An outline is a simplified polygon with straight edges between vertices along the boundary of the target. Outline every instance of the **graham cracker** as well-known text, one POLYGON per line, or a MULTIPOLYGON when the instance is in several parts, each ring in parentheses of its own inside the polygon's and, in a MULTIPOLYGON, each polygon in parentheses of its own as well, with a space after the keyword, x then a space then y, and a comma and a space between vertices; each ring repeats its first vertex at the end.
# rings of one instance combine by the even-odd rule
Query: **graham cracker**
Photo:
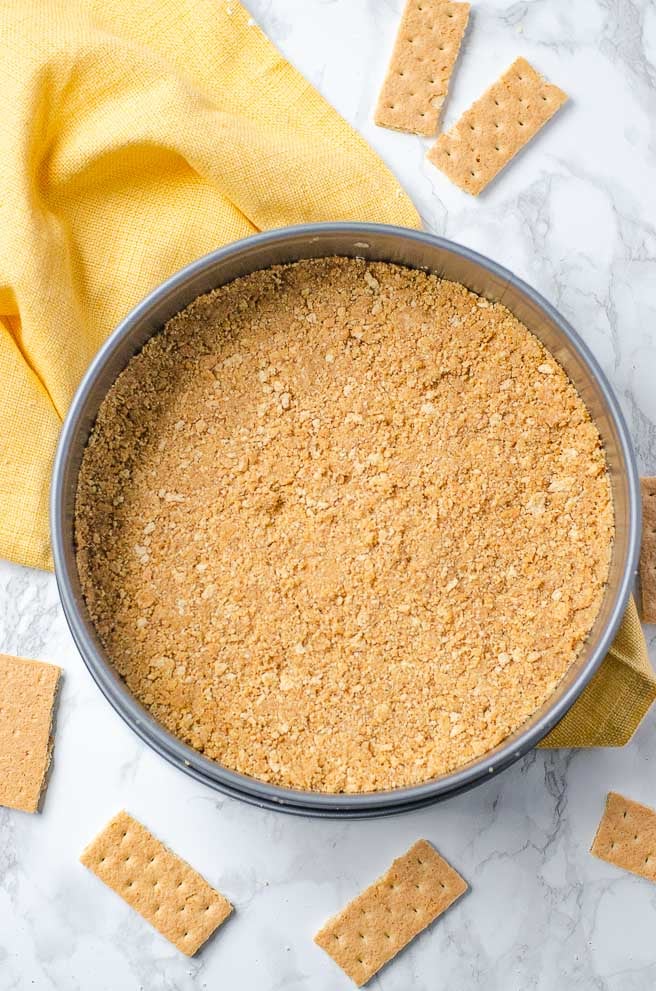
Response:
POLYGON ((51 732, 54 703, 61 669, 52 664, 0 654, 0 805, 32 813, 37 811, 52 753, 52 739, 51 732))
POLYGON ((647 623, 656 623, 656 477, 646 477, 640 479, 642 498, 642 512, 643 516, 641 549, 639 570, 640 580, 642 612, 643 621, 647 623))
POLYGON ((408 0, 400 24, 388 72, 383 84, 374 116, 375 123, 386 128, 428 136, 435 134, 442 107, 447 97, 449 83, 466 29, 471 5, 447 0, 408 0))
POLYGON ((170 850, 125 811, 120 811, 85 849, 80 858, 81 862, 118 894, 156 929, 186 955, 193 956, 200 947, 231 913, 232 907, 226 898, 210 886, 203 877, 170 850))
POLYGON ((441 135, 428 154, 428 159, 464 190, 477 196, 558 110, 567 99, 567 95, 556 86, 549 83, 523 58, 519 58, 510 67, 462 116, 451 130, 441 135))
POLYGON ((426 840, 419 840, 401 857, 395 860, 387 872, 357 897, 340 913, 332 918, 315 936, 315 942, 326 951, 358 986, 362 986, 380 969, 467 890, 468 884, 434 849, 426 840))
POLYGON ((607 797, 605 810, 591 848, 591 853, 601 859, 653 881, 656 880, 656 813, 653 809, 628 799, 617 793, 610 792, 607 797))

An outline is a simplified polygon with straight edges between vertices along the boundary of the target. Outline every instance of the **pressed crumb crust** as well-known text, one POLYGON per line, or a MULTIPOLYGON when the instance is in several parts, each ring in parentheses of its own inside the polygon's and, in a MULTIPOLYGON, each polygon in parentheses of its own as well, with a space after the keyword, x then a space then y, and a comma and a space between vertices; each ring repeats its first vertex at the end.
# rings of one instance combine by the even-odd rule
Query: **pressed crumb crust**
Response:
POLYGON ((574 387, 558 364, 506 308, 476 296, 458 284, 389 264, 330 257, 256 272, 195 300, 132 358, 101 406, 80 470, 76 510, 77 562, 86 602, 102 643, 132 692, 171 732, 228 768, 283 786, 327 792, 363 792, 418 784, 471 761, 515 731, 548 699, 575 659, 599 610, 608 573, 614 526, 610 487, 599 435, 574 387))

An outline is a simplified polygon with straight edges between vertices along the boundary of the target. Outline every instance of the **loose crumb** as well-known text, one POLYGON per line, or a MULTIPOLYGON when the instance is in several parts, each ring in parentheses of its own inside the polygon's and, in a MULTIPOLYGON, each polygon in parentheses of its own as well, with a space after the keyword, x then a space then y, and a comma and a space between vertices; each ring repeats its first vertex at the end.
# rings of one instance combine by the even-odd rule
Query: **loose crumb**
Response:
POLYGON ((608 575, 614 517, 605 460, 597 429, 563 370, 507 308, 476 296, 459 284, 391 264, 330 257, 257 272, 197 299, 135 356, 109 392, 100 410, 80 471, 76 511, 77 561, 86 602, 103 644, 131 691, 172 733, 227 767, 278 785, 327 792, 366 792, 421 783, 481 756, 521 726, 552 694, 581 649, 599 609, 608 575))

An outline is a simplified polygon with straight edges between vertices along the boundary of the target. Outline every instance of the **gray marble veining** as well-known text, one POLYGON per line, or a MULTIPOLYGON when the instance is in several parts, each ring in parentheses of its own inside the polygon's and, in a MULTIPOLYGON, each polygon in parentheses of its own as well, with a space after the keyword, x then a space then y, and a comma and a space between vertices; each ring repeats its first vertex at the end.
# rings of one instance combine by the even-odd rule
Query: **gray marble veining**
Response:
MULTIPOLYGON (((648 991, 656 986, 656 887, 592 858, 587 852, 610 787, 656 806, 656 712, 648 716, 630 745, 621 750, 533 753, 498 779, 440 806, 389 820, 346 824, 295 819, 254 809, 217 795, 185 778, 140 744, 100 696, 70 640, 51 576, 0 562, 0 650, 57 661, 65 668, 53 771, 43 814, 35 817, 0 809, 0 988, 96 991, 233 988, 256 991, 332 991, 350 985, 311 940, 316 928, 420 835, 432 839, 472 884, 470 894, 371 983, 377 991, 470 991, 648 991), (192 962, 181 956, 76 862, 83 845, 120 807, 127 807, 225 892, 238 908, 234 917, 192 962)), ((402 4, 401 0, 249 0, 254 18, 298 67, 378 150, 412 195, 427 228, 478 249, 517 272, 557 305, 595 351, 624 405, 643 470, 656 472, 656 6, 652 0, 482 0, 476 4, 446 113, 447 126, 520 53, 571 95, 571 103, 478 201, 468 197, 424 161, 426 141, 374 128, 371 114, 402 4)), ((656 659, 656 634, 652 628, 649 643, 656 659)))

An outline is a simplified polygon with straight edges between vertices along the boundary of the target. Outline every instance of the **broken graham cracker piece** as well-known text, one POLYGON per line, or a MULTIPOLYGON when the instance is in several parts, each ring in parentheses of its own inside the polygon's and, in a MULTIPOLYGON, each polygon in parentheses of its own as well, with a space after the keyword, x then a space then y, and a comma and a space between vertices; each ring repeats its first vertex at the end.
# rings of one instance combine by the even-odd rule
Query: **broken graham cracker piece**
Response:
POLYGON ((200 947, 231 913, 232 907, 226 898, 210 886, 201 875, 171 851, 125 811, 120 811, 83 851, 80 861, 138 912, 156 929, 186 955, 193 956, 200 947))
POLYGON ((448 132, 442 134, 428 153, 428 159, 462 189, 477 196, 528 142, 567 100, 567 95, 557 87, 549 83, 523 58, 519 58, 462 116, 448 132))
POLYGON ((381 90, 374 118, 377 125, 396 130, 427 136, 435 134, 442 107, 447 97, 449 83, 466 29, 470 10, 470 3, 456 3, 449 0, 408 0, 401 21, 388 71, 381 90))
POLYGON ((643 518, 641 547, 639 571, 642 611, 642 618, 645 623, 656 623, 656 477, 645 477, 640 480, 642 499, 642 514, 643 518))
POLYGON ((60 667, 48 663, 0 654, 0 805, 32 813, 37 812, 52 754, 52 718, 57 687, 61 672, 60 667))
POLYGON ((628 799, 617 793, 610 792, 607 797, 606 806, 591 848, 591 853, 600 859, 656 882, 656 811, 648 807, 628 799))
POLYGON ((380 969, 467 890, 468 884, 434 849, 426 840, 419 840, 402 856, 395 860, 387 872, 351 902, 343 911, 332 918, 315 936, 315 942, 324 949, 358 986, 362 986, 380 969))

